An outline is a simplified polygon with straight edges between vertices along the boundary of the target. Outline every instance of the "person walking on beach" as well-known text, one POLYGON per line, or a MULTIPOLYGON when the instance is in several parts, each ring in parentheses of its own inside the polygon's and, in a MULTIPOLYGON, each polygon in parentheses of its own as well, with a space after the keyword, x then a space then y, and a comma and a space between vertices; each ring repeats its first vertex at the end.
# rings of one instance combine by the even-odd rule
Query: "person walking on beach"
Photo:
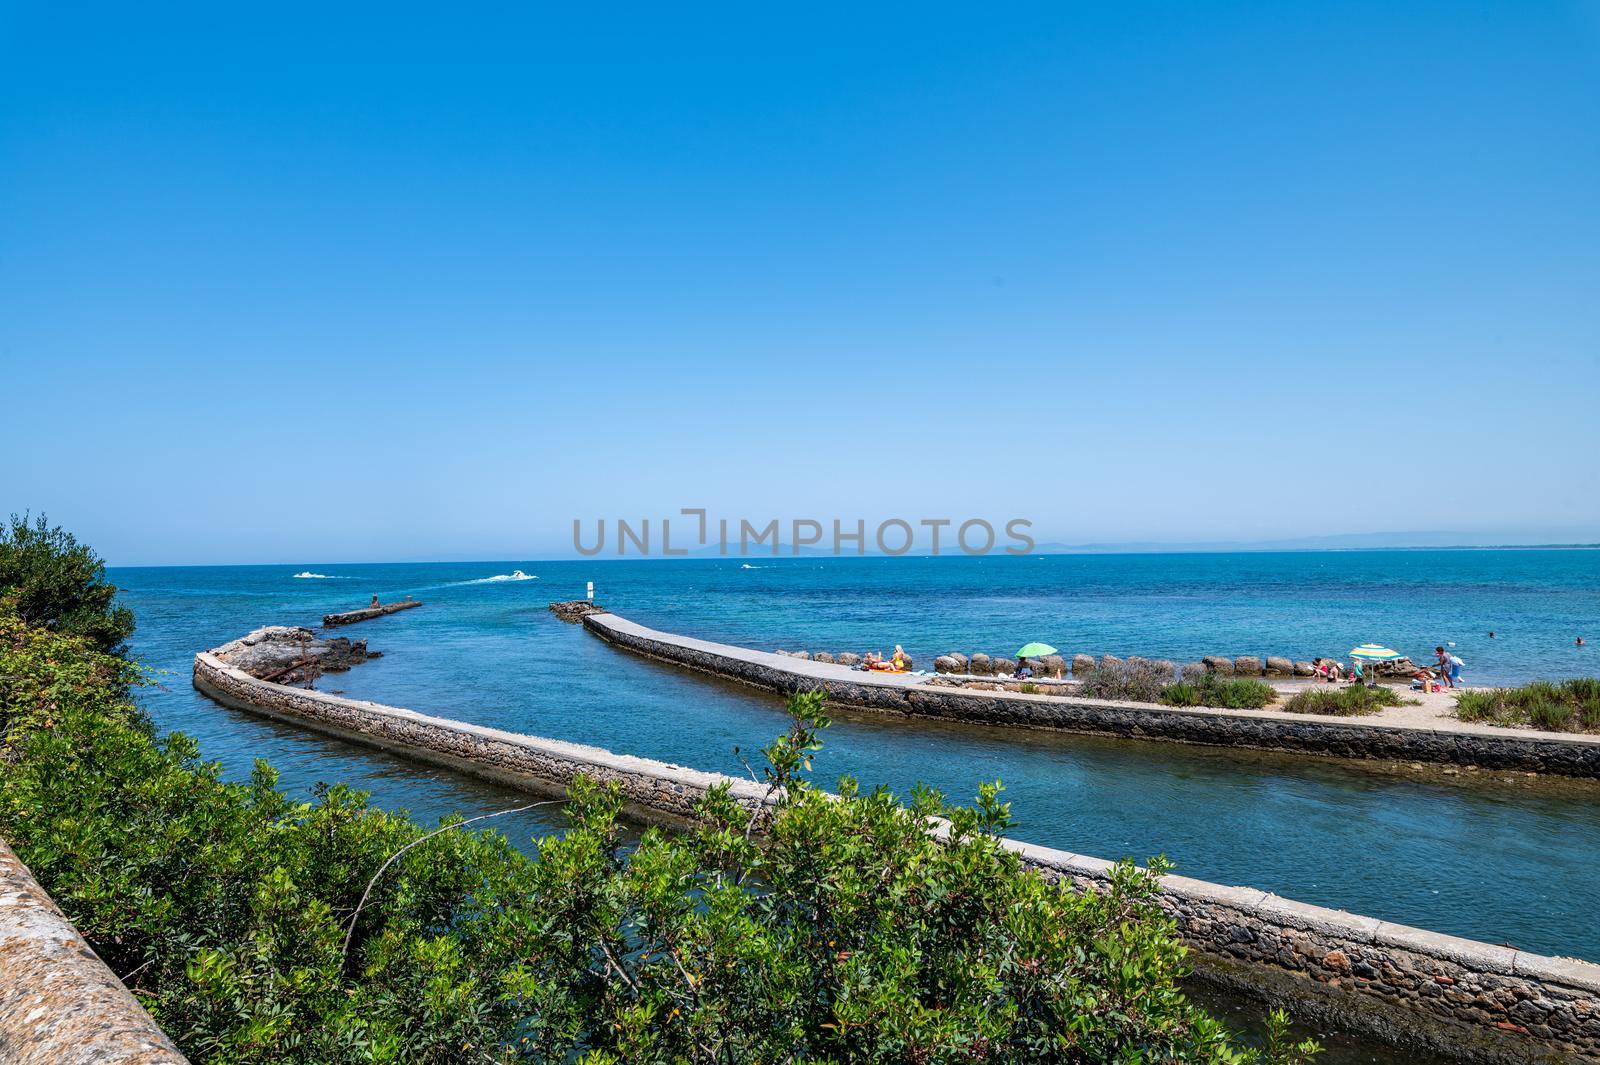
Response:
POLYGON ((1453 689, 1461 686, 1461 672, 1464 662, 1457 656, 1452 653, 1447 653, 1443 646, 1436 646, 1435 652, 1438 663, 1440 676, 1444 678, 1448 687, 1453 689))

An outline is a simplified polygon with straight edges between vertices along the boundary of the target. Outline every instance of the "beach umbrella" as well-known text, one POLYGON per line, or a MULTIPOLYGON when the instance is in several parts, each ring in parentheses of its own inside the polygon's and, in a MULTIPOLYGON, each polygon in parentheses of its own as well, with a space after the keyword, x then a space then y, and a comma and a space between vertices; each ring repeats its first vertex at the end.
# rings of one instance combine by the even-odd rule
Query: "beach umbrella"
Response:
MULTIPOLYGON (((1351 650, 1350 655, 1351 659, 1358 663, 1373 663, 1398 660, 1406 656, 1386 646, 1368 643, 1359 646, 1351 650)), ((1376 686, 1375 678, 1369 669, 1367 676, 1369 686, 1376 686)))
POLYGON ((1055 647, 1039 642, 1030 642, 1018 650, 1017 658, 1027 658, 1055 654, 1057 650, 1055 647))

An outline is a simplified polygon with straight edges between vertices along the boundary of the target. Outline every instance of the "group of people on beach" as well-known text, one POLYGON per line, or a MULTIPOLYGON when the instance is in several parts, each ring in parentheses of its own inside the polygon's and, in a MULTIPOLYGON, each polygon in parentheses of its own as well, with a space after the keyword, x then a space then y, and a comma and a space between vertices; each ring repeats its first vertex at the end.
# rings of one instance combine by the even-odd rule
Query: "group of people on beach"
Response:
MULTIPOLYGON (((1412 673, 1412 688, 1426 692, 1432 692, 1463 687, 1462 674, 1466 662, 1443 646, 1436 646, 1434 653, 1436 663, 1432 666, 1415 666, 1412 673)), ((1354 661, 1348 669, 1337 659, 1319 657, 1313 660, 1314 677, 1320 682, 1337 683, 1348 680, 1353 683, 1365 682, 1368 667, 1359 661, 1354 661)))

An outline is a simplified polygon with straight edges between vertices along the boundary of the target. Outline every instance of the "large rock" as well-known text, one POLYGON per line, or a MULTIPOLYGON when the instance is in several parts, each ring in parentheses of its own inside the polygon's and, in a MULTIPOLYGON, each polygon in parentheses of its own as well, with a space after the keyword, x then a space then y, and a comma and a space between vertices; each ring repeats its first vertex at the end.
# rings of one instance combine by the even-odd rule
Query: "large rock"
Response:
POLYGON ((1205 675, 1208 671, 1206 665, 1201 662, 1190 662, 1184 664, 1181 668, 1180 674, 1183 680, 1192 682, 1205 675))
POLYGON ((991 675, 995 666, 989 655, 979 652, 972 655, 968 664, 969 672, 976 675, 991 675))
POLYGON ((835 662, 835 657, 832 653, 823 651, 824 652, 817 652, 812 655, 812 660, 818 662, 832 664, 835 662))
POLYGON ((1107 654, 1101 656, 1096 665, 1096 668, 1115 669, 1123 664, 1123 660, 1115 656, 1107 654))
POLYGON ((947 657, 954 661, 957 667, 954 672, 961 673, 966 673, 969 669, 969 659, 965 654, 958 652, 950 652, 947 657))
POLYGON ((792 657, 804 660, 810 660, 812 656, 809 651, 798 651, 793 653, 792 657))
POLYGON ((580 622, 585 615, 605 612, 603 607, 596 603, 588 600, 574 600, 549 603, 548 608, 561 620, 569 622, 580 622))
POLYGON ((1063 657, 1057 654, 1050 654, 1038 659, 1038 669, 1034 675, 1057 679, 1064 677, 1066 670, 1066 663, 1063 657))
POLYGON ((1173 679, 1178 674, 1178 668, 1176 663, 1170 660, 1162 659, 1146 660, 1151 668, 1169 680, 1173 679))
POLYGON ((940 655, 935 658, 934 663, 935 672, 943 674, 954 674, 963 672, 955 658, 950 655, 940 655))
POLYGON ((1399 659, 1374 664, 1374 675, 1381 676, 1412 676, 1416 671, 1416 667, 1406 656, 1399 659))
POLYGON ((1234 671, 1234 661, 1231 657, 1213 655, 1203 657, 1202 662, 1208 672, 1229 677, 1234 671))
POLYGON ((1294 665, 1292 661, 1286 658, 1278 656, 1268 656, 1265 662, 1265 669, 1268 676, 1291 676, 1294 672, 1294 665))
POLYGON ((849 652, 845 652, 837 655, 836 660, 837 664, 852 667, 858 666, 862 660, 861 655, 849 652))
POLYGON ((1316 671, 1315 667, 1311 662, 1302 660, 1293 662, 1293 672, 1296 677, 1309 677, 1314 676, 1316 671))
POLYGON ((308 628, 269 626, 255 630, 243 637, 214 649, 212 653, 225 663, 259 679, 292 684, 326 673, 347 671, 354 665, 381 656, 381 652, 370 651, 365 640, 351 640, 345 637, 321 640, 308 628))
POLYGON ((1093 671, 1097 663, 1093 656, 1083 653, 1073 654, 1071 661, 1071 667, 1073 675, 1079 677, 1085 676, 1093 671))
POLYGON ((1262 672, 1262 666, 1260 658, 1256 656, 1246 655, 1236 657, 1234 664, 1235 674, 1241 676, 1259 676, 1262 672))

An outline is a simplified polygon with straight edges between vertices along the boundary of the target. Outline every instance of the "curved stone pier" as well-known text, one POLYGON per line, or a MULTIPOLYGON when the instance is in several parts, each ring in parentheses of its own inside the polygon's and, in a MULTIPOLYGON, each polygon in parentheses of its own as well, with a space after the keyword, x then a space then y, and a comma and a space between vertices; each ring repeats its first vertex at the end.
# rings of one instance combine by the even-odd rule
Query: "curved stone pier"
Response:
MULTIPOLYGON (((1472 1062, 1600 1061, 1600 966, 1452 937, 1285 899, 1257 890, 1166 875, 1162 880, 1162 905, 1174 916, 1204 976, 1290 1004, 1298 1015, 1355 1027, 1397 1044, 1426 1046, 1472 1062)), ((754 807, 765 801, 764 791, 752 782, 556 740, 528 736, 259 680, 204 652, 195 657, 194 685, 220 703, 545 794, 560 792, 580 773, 616 781, 634 806, 674 820, 692 816, 694 803, 709 787, 726 781, 739 801, 754 807)), ((1042 874, 1092 888, 1105 882, 1111 862, 1008 839, 1005 843, 1042 874)), ((866 686, 885 698, 916 683, 901 676, 866 686)), ((789 676, 832 680, 823 664, 797 662, 789 676)))
POLYGON ((915 676, 880 674, 656 631, 609 613, 596 613, 582 619, 589 631, 614 645, 645 656, 781 694, 821 687, 833 704, 969 723, 1039 728, 1071 732, 1269 750, 1297 751, 1328 756, 1438 763, 1600 778, 1600 736, 1547 733, 1482 725, 1416 727, 1358 718, 1253 710, 1169 707, 1156 704, 1096 700, 1073 696, 1001 693, 932 685, 915 676))
POLYGON ((15 1065, 186 1065, 187 1059, 179 1053, 130 992, 93 951, 9 847, 0 840, 0 1061, 15 1065))

